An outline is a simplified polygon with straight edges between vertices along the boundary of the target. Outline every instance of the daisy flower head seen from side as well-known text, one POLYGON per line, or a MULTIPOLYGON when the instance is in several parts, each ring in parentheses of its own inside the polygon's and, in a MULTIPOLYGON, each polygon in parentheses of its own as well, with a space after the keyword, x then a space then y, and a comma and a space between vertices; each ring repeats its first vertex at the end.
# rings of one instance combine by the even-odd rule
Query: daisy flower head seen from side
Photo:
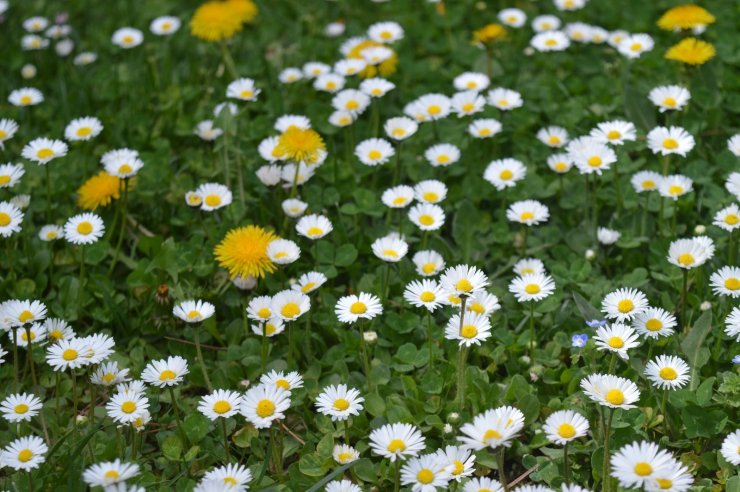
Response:
POLYGON ((445 267, 445 262, 443 257, 438 252, 431 250, 423 250, 414 254, 412 260, 416 268, 418 274, 424 277, 434 276, 441 272, 445 267))
POLYGON ((400 474, 400 480, 403 485, 410 485, 412 491, 425 492, 436 492, 441 487, 445 489, 450 479, 450 473, 445 458, 436 453, 431 453, 416 457, 412 457, 401 467, 400 474))
POLYGON ((695 138, 683 128, 674 126, 668 127, 657 127, 652 129, 647 135, 647 141, 648 147, 654 154, 667 155, 676 154, 684 157, 692 150, 695 145, 695 138))
POLYGON ((487 89, 490 84, 490 79, 486 74, 477 72, 465 72, 453 78, 453 85, 456 90, 461 91, 475 91, 479 92, 487 89))
POLYGON ((141 375, 141 379, 150 385, 162 388, 171 386, 175 386, 181 383, 185 375, 189 373, 188 365, 186 360, 179 356, 171 356, 166 359, 152 361, 146 366, 141 375))
POLYGON ((331 222, 328 218, 322 215, 314 214, 302 216, 296 225, 296 230, 298 234, 312 240, 316 240, 322 238, 328 234, 333 230, 333 226, 331 222))
POLYGON ((450 101, 451 102, 452 110, 459 118, 472 115, 479 112, 483 111, 486 103, 486 99, 476 91, 465 91, 454 94, 450 101))
POLYGON ((552 30, 536 34, 530 41, 530 46, 536 50, 542 52, 565 51, 571 44, 570 40, 566 33, 556 30, 552 30))
POLYGON ((316 403, 317 410, 321 413, 330 417, 332 421, 344 421, 353 416, 357 416, 362 411, 363 407, 364 398, 360 396, 360 392, 353 388, 349 388, 343 384, 335 385, 331 385, 324 388, 317 398, 316 403))
POLYGON ((303 387, 303 378, 296 370, 287 374, 281 371, 272 370, 268 373, 261 375, 259 382, 262 384, 269 386, 274 386, 285 390, 290 391, 303 387))
POLYGON ((659 187, 663 179, 662 175, 653 171, 639 171, 632 176, 631 183, 634 189, 638 193, 640 193, 658 190, 659 187))
POLYGON ((454 145, 445 143, 436 144, 426 150, 424 156, 431 166, 436 167, 445 167, 453 164, 459 161, 461 154, 459 148, 454 145))
POLYGON ((215 307, 210 302, 199 300, 187 300, 173 306, 173 315, 187 323, 195 323, 203 321, 214 315, 215 311, 215 307))
POLYGON ((355 323, 362 319, 370 320, 383 313, 383 308, 379 298, 372 294, 361 292, 357 295, 350 295, 340 298, 335 305, 335 313, 339 321, 343 323, 355 323))
POLYGON ((376 239, 372 244, 371 248, 374 255, 378 258, 384 261, 394 263, 401 261, 406 255, 408 251, 408 243, 398 237, 392 236, 387 236, 376 239))
POLYGON ((681 110, 687 105, 691 97, 689 90, 684 87, 676 85, 670 85, 666 86, 659 86, 652 89, 648 96, 649 100, 657 107, 661 113, 668 111, 681 110))
POLYGON ((600 123, 593 129, 589 135, 602 144, 622 145, 627 141, 632 141, 636 140, 636 129, 633 123, 622 120, 614 120, 600 123))
MULTIPOLYGON (((83 476, 83 481, 91 487, 102 487, 106 488, 117 484, 121 484, 139 474, 139 464, 122 462, 118 459, 111 462, 104 462, 93 464, 84 471, 83 476)), ((124 489, 113 487, 117 490, 127 491, 124 489)))
POLYGON ((172 16, 161 16, 152 20, 149 27, 152 33, 158 36, 168 36, 173 34, 178 31, 181 25, 181 22, 179 18, 172 16))
POLYGON ((297 290, 305 294, 308 294, 314 291, 323 285, 328 279, 324 273, 312 271, 313 272, 308 272, 301 275, 296 282, 291 285, 292 290, 297 290))
POLYGON ((707 241, 702 240, 702 235, 696 237, 679 239, 672 242, 669 247, 667 259, 672 264, 685 270, 689 270, 700 266, 713 257, 714 251, 714 246, 711 239, 704 237, 707 241))
POLYGON ((635 407, 634 403, 638 401, 640 396, 640 391, 635 383, 627 379, 608 374, 591 374, 581 380, 580 387, 588 398, 600 405, 612 408, 630 409, 635 407))
POLYGON ((451 340, 457 340, 460 346, 464 346, 479 345, 491 336, 491 324, 487 315, 475 313, 468 313, 463 319, 463 325, 460 327, 460 315, 456 314, 451 317, 445 328, 445 338, 451 340))
POLYGON ((40 165, 45 165, 54 159, 65 156, 68 150, 67 144, 62 141, 41 137, 33 140, 24 146, 21 153, 22 157, 35 162, 40 165))
POLYGON ((392 423, 383 426, 372 431, 369 436, 371 450, 375 454, 388 459, 392 462, 416 456, 425 448, 425 439, 418 428, 410 424, 398 423, 392 423))
POLYGON ((432 231, 437 230, 443 226, 445 221, 446 216, 443 209, 438 205, 430 203, 418 203, 410 208, 408 214, 409 220, 421 230, 424 231, 432 231))
POLYGON ((520 93, 509 89, 498 87, 489 91, 487 95, 487 100, 488 104, 502 111, 509 111, 521 107, 524 103, 520 93))
POLYGON ((204 481, 214 481, 223 484, 225 487, 224 491, 242 492, 248 490, 249 484, 253 478, 250 470, 245 465, 230 463, 229 464, 214 468, 206 473, 203 478, 204 481))
POLYGON ((268 256, 272 262, 278 265, 288 265, 298 260, 300 256, 300 249, 296 243, 287 239, 276 239, 269 243, 266 251, 268 256))
MULTIPOLYGON (((19 126, 17 122, 11 119, 2 118, 4 119, 0 119, 0 148, 3 148, 4 142, 11 140, 18 130, 19 126)), ((2 185, 1 181, 0 185, 2 185)))
POLYGON ((654 46, 653 38, 647 34, 643 33, 636 34, 630 34, 623 38, 617 47, 617 49, 621 54, 630 59, 637 59, 643 54, 652 50, 654 46))
POLYGON ((332 455, 335 461, 339 464, 346 464, 355 461, 360 458, 360 453, 356 449, 351 446, 344 444, 338 444, 334 446, 332 451, 332 455))
POLYGON ((502 125, 498 120, 490 118, 486 118, 482 119, 477 119, 472 121, 468 127, 468 133, 473 137, 479 139, 485 139, 494 137, 494 136, 502 131, 502 125))
POLYGON ((550 126, 548 127, 542 128, 537 132, 536 136, 538 140, 547 146, 553 148, 559 148, 568 143, 568 134, 566 129, 558 126, 550 126))
POLYGON ((93 139, 100 134, 103 129, 103 126, 99 119, 95 117, 82 117, 73 120, 67 125, 64 132, 65 138, 69 141, 85 141, 93 139))
POLYGON ((565 445, 571 441, 584 436, 588 433, 590 427, 588 420, 579 413, 571 410, 560 410, 549 415, 544 424, 543 430, 549 440, 559 445, 565 445))
POLYGON ((512 441, 524 427, 524 414, 516 408, 509 406, 504 406, 488 410, 474 417, 472 423, 466 423, 460 429, 463 435, 457 438, 466 449, 481 450, 487 448, 495 449, 501 446, 509 447, 512 441))
POLYGON ((571 169, 573 165, 573 161, 569 153, 558 153, 552 155, 548 157, 547 162, 548 167, 553 171, 558 174, 565 174, 571 169))
POLYGON ((19 89, 11 91, 8 97, 8 101, 13 105, 17 107, 24 107, 37 105, 44 101, 43 93, 37 89, 28 87, 19 89))
POLYGON ((549 210, 547 206, 536 200, 524 200, 512 203, 508 208, 506 212, 506 217, 509 221, 522 224, 528 226, 538 225, 545 222, 549 219, 549 210))
POLYGON ((310 298, 307 295, 295 290, 289 289, 278 292, 272 298, 271 311, 276 316, 285 321, 293 321, 295 320, 310 310, 311 306, 310 298))
POLYGON ((261 91, 260 89, 256 87, 254 80, 249 78, 240 78, 233 81, 227 86, 226 97, 236 99, 243 101, 256 101, 261 91))
POLYGON ((143 34, 140 30, 130 27, 123 27, 114 32, 111 38, 112 43, 122 48, 127 49, 133 48, 140 45, 143 41, 143 34))
POLYGON ((457 296, 470 296, 484 289, 489 283, 488 278, 484 272, 476 267, 463 264, 447 268, 440 278, 440 285, 445 293, 457 296))

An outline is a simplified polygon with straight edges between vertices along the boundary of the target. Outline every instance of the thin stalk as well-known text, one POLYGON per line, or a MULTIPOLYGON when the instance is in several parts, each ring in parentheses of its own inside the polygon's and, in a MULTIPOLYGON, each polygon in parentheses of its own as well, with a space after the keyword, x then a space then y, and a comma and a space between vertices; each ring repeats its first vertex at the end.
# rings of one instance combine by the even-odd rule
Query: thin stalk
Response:
POLYGON ((508 482, 506 478, 505 471, 505 447, 501 445, 501 448, 497 455, 497 465, 499 477, 499 480, 503 487, 504 491, 508 491, 508 482))
POLYGON ((568 456, 568 443, 566 442, 563 449, 563 475, 565 484, 568 484, 570 481, 570 466, 568 456))
POLYGON ((349 423, 349 417, 344 420, 344 435, 345 443, 346 445, 350 445, 349 423))
POLYGON ((530 307, 529 325, 530 331, 530 340, 528 345, 529 351, 528 349, 530 360, 533 360, 534 349, 536 345, 535 341, 534 320, 534 301, 529 301, 530 307))
POLYGON ((613 374, 614 370, 616 366, 617 357, 616 353, 612 353, 608 371, 608 374, 613 374))
POLYGON ((14 392, 17 392, 18 388, 19 371, 18 362, 17 334, 18 328, 13 326, 12 331, 12 343, 13 349, 14 371, 14 392))
POLYGON ((364 327, 361 321, 358 325, 360 332, 360 342, 363 361, 364 370, 369 392, 373 390, 372 382, 370 375, 370 366, 367 348, 364 335, 364 327))
POLYGON ((305 328, 305 343, 306 357, 309 362, 312 360, 312 356, 311 333, 312 311, 309 309, 307 316, 305 328))
POLYGON ((397 459, 395 463, 394 476, 394 492, 399 492, 400 488, 400 459, 397 459))
POLYGON ((70 372, 72 380, 73 404, 73 413, 72 418, 73 426, 76 425, 78 402, 77 385, 76 376, 73 368, 70 372))
POLYGON ((688 325, 686 317, 687 292, 688 278, 688 269, 682 269, 682 273, 683 277, 682 282, 682 291, 680 303, 681 303, 681 322, 684 326, 684 333, 688 332, 688 325))
POLYGON ((195 329, 195 334, 194 338, 196 349, 197 358, 205 381, 209 391, 213 392, 213 388, 209 377, 207 371, 203 357, 201 348, 200 343, 200 339, 199 332, 200 330, 197 326, 195 329))
POLYGON ((646 229, 648 212, 649 208, 650 198, 651 195, 650 192, 645 192, 645 203, 643 208, 641 221, 640 228, 640 235, 642 238, 645 234, 646 229))
POLYGON ((83 308, 84 298, 84 292, 85 270, 85 245, 80 245, 80 270, 78 282, 78 295, 77 316, 78 321, 83 308))
POLYGON ((433 328, 431 311, 427 311, 427 330, 429 353, 429 360, 428 367, 430 371, 433 367, 433 328))
POLYGON ((266 369, 267 359, 268 346, 266 328, 266 324, 263 324, 262 328, 263 334, 262 332, 261 355, 261 373, 264 373, 266 369))
POLYGON ((458 410, 461 414, 464 408, 465 395, 465 374, 467 355, 467 346, 460 346, 459 356, 457 374, 457 383, 458 389, 457 393, 458 405, 458 410))
POLYGON ((51 221, 51 208, 52 210, 51 202, 52 198, 51 197, 51 184, 50 171, 50 167, 48 163, 43 167, 45 168, 46 184, 47 200, 46 219, 49 224, 51 221))
POLYGON ((676 229, 678 210, 678 200, 674 200, 673 207, 673 214, 672 219, 671 234, 674 238, 676 235, 676 229))
POLYGON ((234 61, 231 55, 228 47, 225 40, 220 43, 220 46, 225 65, 230 75, 235 79, 240 78, 236 69, 234 61))
POLYGON ((604 455, 602 465, 602 492, 608 492, 609 488, 609 476, 608 472, 609 460, 609 443, 612 421, 614 413, 614 409, 610 408, 604 435, 604 455))
POLYGON ((393 183, 394 186, 398 184, 400 180, 401 176, 402 169, 401 164, 401 159, 402 141, 398 141, 396 149, 396 164, 393 183))
POLYGON ((230 456, 230 452, 228 439, 228 435, 226 423, 226 419, 221 417, 221 423, 224 441, 224 446, 226 459, 225 463, 229 463, 231 459, 230 456))
POLYGON ((126 226, 126 219, 128 195, 129 183, 129 179, 123 179, 123 191, 121 203, 121 221, 119 234, 114 253, 113 260, 109 269, 108 276, 112 274, 117 262, 118 258, 125 234, 126 226))
POLYGON ((182 424, 179 407, 175 395, 173 386, 168 386, 168 388, 171 400, 171 403, 175 417, 178 431, 183 442, 183 446, 185 446, 187 442, 186 437, 182 424))

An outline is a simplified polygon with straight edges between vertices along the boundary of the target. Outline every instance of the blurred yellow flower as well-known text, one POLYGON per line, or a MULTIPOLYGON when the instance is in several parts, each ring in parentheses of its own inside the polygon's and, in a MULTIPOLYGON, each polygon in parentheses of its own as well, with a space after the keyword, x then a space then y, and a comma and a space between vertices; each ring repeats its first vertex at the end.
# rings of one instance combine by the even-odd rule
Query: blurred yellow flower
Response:
POLYGON ((191 31, 192 35, 206 41, 213 42, 229 39, 242 29, 243 24, 252 20, 257 12, 256 6, 249 0, 211 0, 201 5, 195 12, 190 22, 191 31))
POLYGON ((505 37, 506 35, 506 29, 501 24, 495 23, 491 23, 473 32, 473 43, 475 44, 482 45, 489 44, 505 37))
POLYGON ((114 176, 109 175, 104 171, 101 172, 87 180, 77 191, 78 196, 77 203, 80 208, 87 210, 94 210, 101 206, 105 206, 109 204, 114 200, 120 198, 121 182, 122 180, 114 176))
POLYGON ((397 54, 389 46, 368 39, 357 43, 347 54, 347 58, 354 59, 364 59, 362 55, 362 51, 368 48, 383 47, 390 49, 394 53, 388 58, 376 66, 368 64, 365 69, 358 73, 359 77, 370 78, 378 76, 387 77, 395 73, 398 62, 397 54))
POLYGON ((696 38, 691 37, 684 39, 675 45, 668 49, 665 55, 666 59, 677 61, 691 65, 702 65, 715 56, 716 52, 714 46, 711 44, 696 38))
POLYGON ((258 15, 258 8, 252 0, 226 0, 226 2, 237 17, 239 17, 242 23, 250 23, 258 15))
POLYGON ((672 8, 665 12, 658 21, 657 24, 661 29, 673 31, 679 29, 690 29, 700 26, 705 26, 712 23, 716 20, 714 16, 702 7, 692 4, 684 4, 672 8))
POLYGON ((314 129, 302 129, 295 126, 291 126, 278 138, 278 142, 274 152, 280 157, 297 163, 302 162, 308 165, 315 163, 320 156, 320 152, 326 149, 325 144, 321 136, 314 129))
POLYGON ((214 249, 214 255, 220 266, 228 270, 232 279, 238 275, 244 278, 252 277, 261 278, 275 270, 277 266, 268 258, 267 247, 273 240, 280 239, 275 234, 258 226, 251 225, 230 230, 225 237, 214 249))

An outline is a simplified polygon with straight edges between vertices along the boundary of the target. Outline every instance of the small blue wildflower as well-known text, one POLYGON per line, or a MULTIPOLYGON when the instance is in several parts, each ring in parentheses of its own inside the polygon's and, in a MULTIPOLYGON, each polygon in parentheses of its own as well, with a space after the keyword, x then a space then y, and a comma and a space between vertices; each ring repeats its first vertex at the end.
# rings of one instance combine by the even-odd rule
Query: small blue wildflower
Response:
POLYGON ((732 362, 735 364, 740 364, 740 355, 736 355, 732 358, 732 362))
POLYGON ((587 326, 593 329, 605 326, 608 322, 604 319, 600 320, 598 319, 595 319, 588 321, 587 319, 586 324, 587 326))
POLYGON ((576 334, 572 336, 572 347, 577 348, 581 348, 585 346, 589 338, 587 334, 576 334))

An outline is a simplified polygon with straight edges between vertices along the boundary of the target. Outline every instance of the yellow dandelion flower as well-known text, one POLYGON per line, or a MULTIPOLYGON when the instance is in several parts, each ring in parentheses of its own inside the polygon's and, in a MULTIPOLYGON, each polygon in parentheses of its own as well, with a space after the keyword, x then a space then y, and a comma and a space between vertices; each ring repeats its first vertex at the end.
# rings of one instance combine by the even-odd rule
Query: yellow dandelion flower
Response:
POLYGON ((369 39, 356 44, 347 54, 347 58, 354 59, 364 59, 362 55, 362 51, 368 48, 379 47, 384 47, 390 49, 394 53, 388 58, 376 66, 368 64, 365 69, 358 73, 359 77, 370 78, 378 76, 387 77, 395 73, 398 62, 398 55, 388 46, 369 39))
POLYGON ((483 45, 492 43, 505 37, 506 35, 506 29, 501 24, 495 23, 491 23, 473 32, 473 44, 483 45))
POLYGON ((241 17, 236 13, 231 1, 212 0, 201 5, 195 12, 190 22, 191 34, 196 37, 206 41, 213 42, 229 39, 242 29, 243 21, 241 17))
POLYGON ((252 0, 226 0, 226 2, 232 10, 235 15, 240 18, 242 23, 251 23, 258 14, 258 8, 252 0))
POLYGON ((321 136, 314 129, 303 129, 293 126, 280 135, 274 152, 283 158, 295 162, 303 162, 306 164, 314 164, 318 159, 321 151, 325 150, 325 144, 321 136))
POLYGON ((658 21, 657 24, 661 29, 673 31, 679 29, 690 29, 700 26, 705 26, 712 23, 716 20, 712 14, 700 6, 693 4, 684 4, 672 8, 665 12, 658 21))
POLYGON ((666 59, 680 62, 691 65, 702 65, 715 56, 716 52, 714 46, 711 44, 693 37, 689 37, 684 39, 675 45, 668 49, 665 55, 666 59))
POLYGON ((108 205, 114 200, 120 198, 121 182, 122 180, 103 171, 87 180, 77 191, 78 196, 77 203, 80 208, 87 210, 95 210, 99 207, 108 205))
POLYGON ((251 277, 261 278, 275 270, 276 266, 269 258, 267 252, 267 245, 280 237, 258 226, 251 225, 230 230, 225 237, 214 249, 214 255, 220 266, 228 270, 232 279, 238 276, 245 278, 251 277))

